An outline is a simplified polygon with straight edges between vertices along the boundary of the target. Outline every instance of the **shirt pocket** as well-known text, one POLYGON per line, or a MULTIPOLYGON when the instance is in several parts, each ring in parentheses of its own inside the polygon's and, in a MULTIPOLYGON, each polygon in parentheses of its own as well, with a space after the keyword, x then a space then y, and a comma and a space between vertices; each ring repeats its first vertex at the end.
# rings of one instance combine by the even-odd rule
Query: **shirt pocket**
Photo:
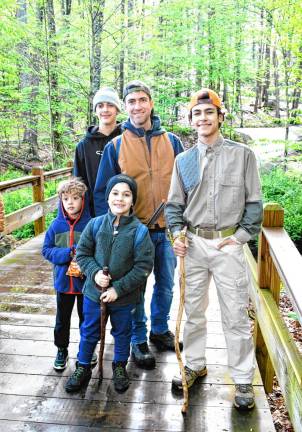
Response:
POLYGON ((222 175, 219 180, 219 204, 222 213, 227 213, 238 214, 242 208, 244 204, 245 200, 244 189, 244 181, 242 177, 238 175, 222 175))

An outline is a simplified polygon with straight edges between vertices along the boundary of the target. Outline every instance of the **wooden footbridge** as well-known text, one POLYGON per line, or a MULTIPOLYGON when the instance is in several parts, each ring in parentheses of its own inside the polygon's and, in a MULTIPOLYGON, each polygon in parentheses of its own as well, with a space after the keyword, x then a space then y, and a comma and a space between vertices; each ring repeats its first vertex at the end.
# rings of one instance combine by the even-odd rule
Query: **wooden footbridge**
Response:
MULTIPOLYGON (((0 261, 0 431, 79 432, 107 430, 143 431, 274 432, 274 428, 261 377, 258 368, 254 381, 256 400, 256 409, 247 413, 240 413, 232 407, 234 388, 227 371, 227 357, 215 287, 211 286, 211 296, 208 314, 208 335, 207 350, 208 374, 190 390, 189 411, 185 418, 181 415, 182 396, 171 392, 171 381, 174 374, 179 373, 175 353, 159 352, 150 344, 156 356, 157 368, 151 371, 139 370, 130 359, 128 367, 131 383, 130 388, 122 395, 115 392, 111 378, 111 366, 113 342, 108 327, 106 340, 103 382, 99 386, 96 368, 87 387, 80 392, 70 395, 63 390, 67 379, 74 369, 79 339, 79 333, 76 315, 72 320, 71 341, 69 350, 70 360, 67 368, 61 374, 55 371, 52 364, 57 350, 53 344, 53 330, 55 315, 55 299, 52 282, 51 266, 40 255, 44 235, 39 233, 44 227, 44 214, 54 207, 55 197, 45 201, 41 188, 46 176, 41 172, 18 180, 18 186, 12 181, 0 183, 0 192, 30 184, 34 187, 34 204, 9 216, 2 215, 1 227, 1 201, 0 206, 0 231, 7 233, 29 221, 35 221, 37 236, 4 257, 0 261)), ((296 310, 301 313, 302 300, 290 271, 284 276, 275 264, 278 247, 271 246, 270 229, 265 227, 260 247, 262 264, 269 267, 270 280, 260 280, 251 254, 247 251, 254 281, 253 299, 257 318, 256 328, 257 352, 262 376, 267 389, 271 386, 274 368, 278 378, 296 431, 301 431, 302 393, 302 359, 281 322, 275 317, 277 305, 274 299, 278 292, 278 271, 293 293, 292 298, 296 310)), ((178 300, 178 284, 176 280, 170 327, 174 331, 178 300)), ((46 174, 51 178, 69 174, 71 169, 46 174)), ((297 265, 300 256, 294 248, 291 257, 292 266, 297 265)), ((151 295, 152 279, 147 286, 147 298, 151 295)), ((276 232, 286 236, 282 228, 278 228, 276 232)), ((269 222, 276 225, 276 216, 269 222)))

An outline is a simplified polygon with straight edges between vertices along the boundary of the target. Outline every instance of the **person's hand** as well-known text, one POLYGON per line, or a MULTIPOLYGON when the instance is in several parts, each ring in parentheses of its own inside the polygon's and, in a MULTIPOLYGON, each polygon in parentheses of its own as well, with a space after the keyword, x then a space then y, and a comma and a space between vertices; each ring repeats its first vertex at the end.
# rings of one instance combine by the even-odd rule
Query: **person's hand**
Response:
POLYGON ((186 237, 184 243, 178 236, 174 241, 173 245, 173 249, 176 256, 183 257, 186 255, 188 246, 188 241, 186 237))
POLYGON ((240 242, 235 239, 231 237, 229 237, 225 238, 222 242, 220 242, 217 246, 218 249, 222 249, 224 246, 229 245, 236 245, 241 244, 240 242))
POLYGON ((95 278, 96 285, 97 284, 102 288, 106 288, 108 287, 110 283, 111 277, 110 275, 104 275, 102 270, 100 270, 96 273, 95 278))
POLYGON ((105 303, 109 302, 107 303, 114 302, 118 297, 118 296, 114 288, 112 287, 110 288, 100 296, 100 299, 105 303))

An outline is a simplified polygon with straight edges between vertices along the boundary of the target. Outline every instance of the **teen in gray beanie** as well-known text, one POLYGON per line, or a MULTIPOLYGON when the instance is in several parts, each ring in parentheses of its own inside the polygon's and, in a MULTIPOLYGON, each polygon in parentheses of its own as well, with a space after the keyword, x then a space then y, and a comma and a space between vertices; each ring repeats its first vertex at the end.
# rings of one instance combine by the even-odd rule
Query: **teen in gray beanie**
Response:
POLYGON ((95 112, 97 104, 104 102, 110 103, 114 105, 120 113, 121 109, 121 103, 119 97, 117 93, 113 88, 109 87, 103 87, 97 91, 93 99, 93 111, 95 112))
POLYGON ((135 205, 137 198, 137 184, 134 178, 129 176, 125 174, 118 174, 110 178, 106 185, 105 199, 108 201, 109 195, 112 189, 116 184, 121 183, 127 183, 132 193, 133 199, 133 205, 135 205))

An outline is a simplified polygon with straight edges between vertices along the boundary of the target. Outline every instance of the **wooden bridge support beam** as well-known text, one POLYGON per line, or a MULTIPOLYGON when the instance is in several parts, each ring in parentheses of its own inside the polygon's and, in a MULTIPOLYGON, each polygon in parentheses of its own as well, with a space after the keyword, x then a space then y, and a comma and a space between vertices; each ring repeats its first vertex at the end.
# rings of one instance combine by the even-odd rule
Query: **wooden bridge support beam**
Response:
MULTIPOLYGON (((260 288, 270 290, 277 305, 279 304, 280 290, 280 278, 276 268, 270 255, 268 243, 262 231, 259 237, 258 258, 258 280, 260 288)), ((255 336, 256 356, 265 389, 267 393, 271 392, 273 387, 273 379, 275 374, 273 366, 264 340, 258 323, 256 323, 255 330, 255 336)), ((264 208, 263 227, 283 227, 284 223, 284 210, 279 204, 273 203, 267 203, 264 208)))
MULTIPOLYGON (((39 202, 44 202, 45 197, 44 196, 44 173, 42 168, 40 167, 36 167, 32 169, 32 175, 36 175, 40 177, 39 178, 37 182, 33 187, 33 201, 34 203, 39 202)), ((35 236, 39 235, 40 234, 45 231, 45 216, 43 216, 38 219, 34 221, 34 226, 35 236)))

